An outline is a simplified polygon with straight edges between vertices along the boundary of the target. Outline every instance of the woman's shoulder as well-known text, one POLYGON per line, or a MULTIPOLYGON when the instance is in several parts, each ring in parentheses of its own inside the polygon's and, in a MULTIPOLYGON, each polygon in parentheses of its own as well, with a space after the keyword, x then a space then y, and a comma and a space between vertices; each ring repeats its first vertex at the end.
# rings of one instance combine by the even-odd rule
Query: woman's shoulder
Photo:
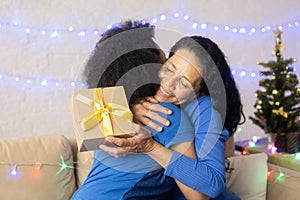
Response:
POLYGON ((201 96, 189 103, 184 107, 184 110, 187 112, 193 112, 197 111, 198 112, 203 112, 201 111, 206 110, 212 108, 212 105, 210 96, 204 95, 205 96, 201 96))
POLYGON ((174 103, 164 102, 159 102, 159 104, 170 109, 174 108, 174 109, 178 110, 176 109, 180 110, 180 108, 178 106, 173 104, 174 103))
POLYGON ((198 103, 207 103, 211 104, 211 97, 207 95, 204 95, 197 98, 198 103))
POLYGON ((159 104, 164 107, 168 108, 168 109, 172 110, 172 114, 170 115, 165 115, 161 113, 158 113, 161 115, 166 118, 170 120, 184 120, 188 119, 188 117, 184 111, 183 113, 183 109, 182 109, 178 106, 171 103, 165 102, 160 102, 159 104))

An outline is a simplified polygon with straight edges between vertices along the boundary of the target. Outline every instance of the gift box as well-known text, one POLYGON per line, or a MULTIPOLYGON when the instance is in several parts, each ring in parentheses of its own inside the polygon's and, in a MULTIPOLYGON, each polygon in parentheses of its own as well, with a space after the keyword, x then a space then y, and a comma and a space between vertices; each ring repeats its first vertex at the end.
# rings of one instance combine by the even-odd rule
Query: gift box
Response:
POLYGON ((111 136, 122 137, 129 137, 134 134, 129 128, 129 123, 132 122, 132 114, 129 108, 124 89, 121 85, 114 87, 75 90, 72 95, 71 109, 72 113, 74 127, 79 152, 99 149, 99 145, 106 142, 105 137, 111 136))

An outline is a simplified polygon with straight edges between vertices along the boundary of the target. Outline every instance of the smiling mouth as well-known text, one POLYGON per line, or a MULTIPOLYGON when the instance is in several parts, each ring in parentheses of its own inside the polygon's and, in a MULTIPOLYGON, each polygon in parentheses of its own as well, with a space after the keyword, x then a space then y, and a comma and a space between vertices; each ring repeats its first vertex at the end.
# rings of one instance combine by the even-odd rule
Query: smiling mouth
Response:
POLYGON ((168 97, 173 96, 167 92, 161 85, 159 89, 159 90, 162 96, 168 97))

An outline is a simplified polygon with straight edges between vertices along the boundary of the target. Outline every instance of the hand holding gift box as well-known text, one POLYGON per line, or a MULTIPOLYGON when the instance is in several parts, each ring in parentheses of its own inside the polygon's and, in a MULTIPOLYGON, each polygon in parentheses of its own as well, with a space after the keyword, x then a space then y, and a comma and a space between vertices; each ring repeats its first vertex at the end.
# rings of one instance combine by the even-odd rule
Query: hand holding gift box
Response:
POLYGON ((99 145, 105 142, 105 137, 110 136, 125 137, 129 137, 134 134, 129 128, 128 124, 132 122, 132 114, 129 108, 124 89, 122 86, 113 87, 77 90, 73 92, 72 101, 73 120, 79 151, 86 151, 99 149, 99 145))

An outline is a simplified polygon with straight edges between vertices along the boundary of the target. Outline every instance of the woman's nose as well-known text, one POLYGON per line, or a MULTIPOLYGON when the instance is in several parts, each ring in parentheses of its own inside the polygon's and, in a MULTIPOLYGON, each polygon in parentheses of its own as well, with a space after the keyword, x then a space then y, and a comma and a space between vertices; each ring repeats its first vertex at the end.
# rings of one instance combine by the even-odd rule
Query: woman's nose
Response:
POLYGON ((176 88, 177 80, 175 76, 171 77, 168 77, 165 82, 166 86, 170 89, 174 90, 176 88))

